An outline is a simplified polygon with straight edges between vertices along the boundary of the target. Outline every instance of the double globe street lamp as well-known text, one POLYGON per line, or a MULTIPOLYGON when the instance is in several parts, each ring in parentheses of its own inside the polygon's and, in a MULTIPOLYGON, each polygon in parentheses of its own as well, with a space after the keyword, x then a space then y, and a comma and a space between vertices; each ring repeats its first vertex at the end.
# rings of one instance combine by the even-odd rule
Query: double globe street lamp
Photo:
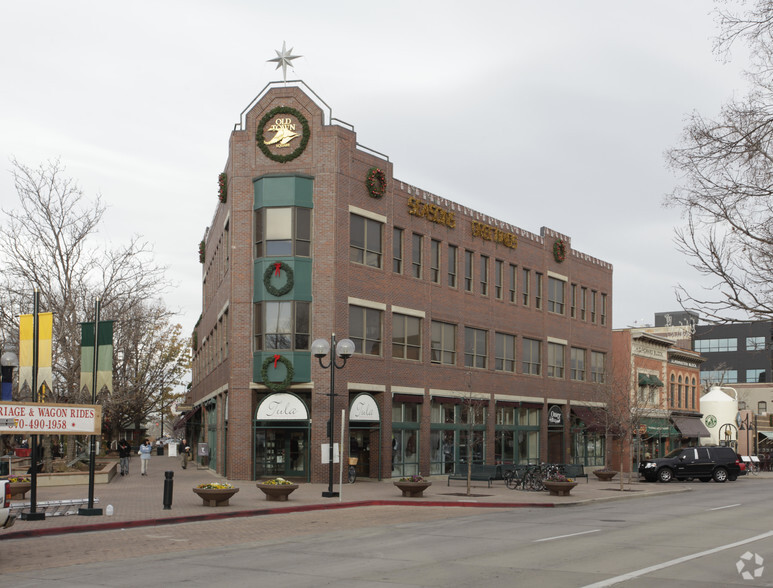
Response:
POLYGON ((355 350, 355 343, 349 339, 342 339, 336 344, 335 333, 331 333, 331 343, 323 339, 317 339, 312 342, 311 350, 313 355, 318 359, 320 367, 324 369, 330 369, 330 401, 328 427, 329 453, 328 465, 329 469, 329 480, 328 491, 322 493, 322 497, 338 497, 339 493, 333 491, 333 472, 334 448, 333 444, 335 400, 335 370, 343 368, 346 364, 347 359, 352 356, 355 350), (330 354, 330 360, 326 366, 323 362, 323 358, 330 354), (335 357, 340 357, 343 361, 339 366, 335 357))

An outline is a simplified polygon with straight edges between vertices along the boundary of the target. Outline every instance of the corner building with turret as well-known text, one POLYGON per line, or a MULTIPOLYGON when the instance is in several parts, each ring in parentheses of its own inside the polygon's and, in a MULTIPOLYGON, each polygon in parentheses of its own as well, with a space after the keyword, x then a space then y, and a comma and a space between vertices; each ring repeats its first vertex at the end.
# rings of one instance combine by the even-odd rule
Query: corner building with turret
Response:
POLYGON ((279 476, 303 482, 327 482, 331 379, 334 383, 332 435, 345 465, 355 456, 358 476, 379 479, 412 475, 433 476, 462 471, 469 459, 481 464, 556 462, 603 466, 606 441, 589 416, 606 377, 611 347, 612 265, 574 249, 570 237, 544 227, 536 234, 483 214, 394 178, 393 165, 385 156, 360 146, 354 128, 331 117, 330 109, 302 82, 292 86, 269 85, 246 109, 231 136, 214 213, 200 246, 203 310, 193 334, 193 383, 187 399, 191 409, 180 422, 210 468, 231 479, 251 480, 279 476), (342 367, 330 371, 330 354, 320 361, 310 352, 313 339, 353 340, 355 350, 342 367))

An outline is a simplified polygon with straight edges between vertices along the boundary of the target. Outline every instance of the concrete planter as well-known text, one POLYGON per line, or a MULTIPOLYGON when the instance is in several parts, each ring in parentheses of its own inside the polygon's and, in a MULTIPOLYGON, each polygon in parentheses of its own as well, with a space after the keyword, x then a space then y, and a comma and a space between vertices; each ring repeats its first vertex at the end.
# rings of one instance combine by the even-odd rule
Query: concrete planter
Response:
POLYGON ((10 483, 7 485, 12 499, 24 499, 26 493, 30 490, 31 486, 31 482, 16 482, 14 483, 10 483))
POLYGON ((256 485, 265 495, 267 501, 287 501, 290 494, 300 486, 298 484, 280 485, 270 485, 258 483, 256 485))
POLYGON ((393 484, 402 491, 402 497, 422 497, 425 490, 433 483, 428 481, 420 482, 406 482, 394 481, 393 484))
POLYGON ((599 480, 604 481, 609 481, 613 479, 617 475, 618 471, 602 470, 594 470, 593 473, 599 480))
POLYGON ((228 506, 230 498, 239 491, 239 488, 215 489, 197 488, 193 488, 193 492, 202 498, 204 506, 216 507, 217 506, 228 506))
POLYGON ((577 482, 571 482, 549 481, 545 480, 543 483, 545 487, 550 493, 550 495, 555 496, 569 496, 572 489, 577 486, 577 482))

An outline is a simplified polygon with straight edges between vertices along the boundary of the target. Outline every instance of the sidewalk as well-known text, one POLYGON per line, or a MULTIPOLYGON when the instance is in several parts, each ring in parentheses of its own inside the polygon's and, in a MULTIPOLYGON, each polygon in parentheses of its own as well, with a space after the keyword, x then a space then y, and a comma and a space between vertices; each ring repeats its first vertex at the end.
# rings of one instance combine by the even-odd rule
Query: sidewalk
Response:
MULTIPOLYGON (((139 459, 132 459, 129 477, 115 476, 109 484, 94 485, 95 507, 101 508, 104 514, 100 516, 73 515, 49 517, 41 521, 30 521, 17 518, 15 525, 6 531, 0 531, 0 540, 27 537, 144 526, 150 526, 233 517, 255 516, 322 509, 377 505, 510 508, 523 507, 552 507, 583 504, 594 501, 639 497, 689 491, 691 483, 664 484, 637 482, 626 486, 621 493, 619 479, 601 483, 591 473, 587 482, 581 477, 569 497, 550 496, 548 492, 532 492, 507 489, 502 481, 493 482, 490 489, 485 482, 473 482, 470 496, 466 496, 466 481, 453 481, 447 486, 447 476, 429 477, 433 484, 421 498, 403 498, 391 480, 358 479, 355 484, 338 485, 336 479, 333 490, 340 492, 340 498, 323 498, 322 493, 328 489, 328 484, 302 484, 290 495, 288 502, 268 502, 253 481, 227 480, 240 490, 225 507, 207 507, 191 490, 198 484, 225 480, 211 471, 191 463, 186 470, 182 469, 178 458, 158 456, 151 459, 148 477, 139 476, 139 459), (163 510, 164 471, 174 472, 172 509, 163 510), (114 514, 107 517, 107 505, 112 505, 114 514)), ((88 486, 38 487, 37 503, 58 500, 88 499, 88 486)), ((744 476, 738 481, 773 478, 773 473, 766 472, 758 476, 744 476)), ((23 502, 29 502, 29 492, 23 502)), ((17 505, 22 501, 11 501, 17 505)))

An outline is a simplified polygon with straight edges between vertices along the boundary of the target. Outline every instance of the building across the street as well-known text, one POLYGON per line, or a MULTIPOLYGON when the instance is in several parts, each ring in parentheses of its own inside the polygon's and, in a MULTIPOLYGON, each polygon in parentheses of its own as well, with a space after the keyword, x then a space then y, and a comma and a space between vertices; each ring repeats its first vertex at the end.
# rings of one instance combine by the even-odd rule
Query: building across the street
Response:
MULTIPOLYGON (((333 118, 330 108, 301 82, 286 86, 271 84, 246 108, 231 137, 218 192, 213 176, 214 213, 201 244, 203 311, 194 333, 193 384, 187 401, 192 405, 183 422, 199 453, 215 471, 234 479, 255 479, 276 475, 317 482, 329 480, 328 445, 331 435, 342 463, 356 456, 359 476, 381 478, 452 473, 468 463, 536 463, 540 461, 604 465, 605 437, 589 420, 589 409, 599 405, 597 389, 605 383, 612 344, 612 265, 574 248, 570 236, 543 226, 537 234, 516 226, 518 206, 528 206, 529 195, 515 194, 497 219, 397 179, 389 157, 361 146, 352 126, 333 118), (312 340, 352 340, 355 351, 340 368, 329 368, 330 353, 320 360, 311 353, 312 340), (334 376, 336 396, 329 397, 334 376)), ((475 173, 500 175, 502 193, 510 191, 509 170, 481 169, 475 173)), ((469 150, 484 146, 460 138, 469 150)), ((448 166, 466 165, 462 157, 448 166)))
POLYGON ((772 376, 773 356, 773 321, 754 321, 748 322, 724 324, 696 325, 693 340, 693 349, 705 357, 706 361, 701 370, 701 379, 706 387, 716 384, 723 385, 732 385, 741 383, 754 384, 773 382, 772 376))

